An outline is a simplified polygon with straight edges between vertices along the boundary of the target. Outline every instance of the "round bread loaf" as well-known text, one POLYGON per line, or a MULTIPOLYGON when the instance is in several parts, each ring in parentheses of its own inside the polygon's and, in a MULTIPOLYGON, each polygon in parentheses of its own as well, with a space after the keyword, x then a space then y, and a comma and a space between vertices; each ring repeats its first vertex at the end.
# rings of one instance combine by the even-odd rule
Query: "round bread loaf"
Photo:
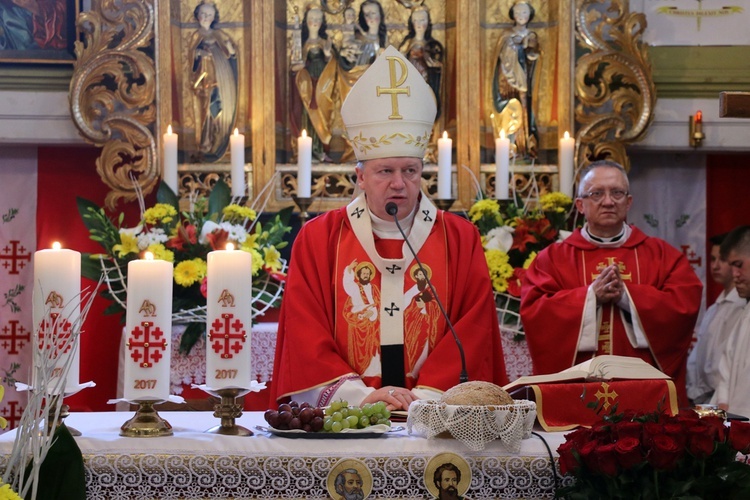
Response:
POLYGON ((450 405, 474 406, 503 405, 513 404, 513 399, 508 393, 500 387, 492 383, 484 381, 469 381, 455 386, 442 394, 441 401, 450 405))

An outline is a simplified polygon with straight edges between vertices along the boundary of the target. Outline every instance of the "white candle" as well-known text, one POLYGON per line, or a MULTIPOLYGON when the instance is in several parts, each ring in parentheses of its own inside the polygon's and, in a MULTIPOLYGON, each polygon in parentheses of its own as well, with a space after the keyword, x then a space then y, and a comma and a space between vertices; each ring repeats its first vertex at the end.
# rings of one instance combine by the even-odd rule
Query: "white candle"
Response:
POLYGON ((559 176, 560 192, 573 197, 574 169, 575 138, 570 137, 570 133, 566 131, 560 140, 558 158, 559 156, 559 165, 558 172, 559 176))
POLYGON ((172 190, 175 194, 179 194, 178 191, 178 135, 172 132, 172 128, 169 124, 167 131, 163 136, 163 155, 162 176, 163 180, 172 190))
POLYGON ((128 262, 126 318, 126 345, 124 379, 124 399, 131 401, 144 400, 167 401, 170 391, 170 374, 171 348, 168 343, 171 338, 173 263, 154 259, 148 252, 145 259, 135 260, 128 262))
POLYGON ((308 136, 304 128, 302 134, 298 139, 298 165, 297 188, 297 197, 302 198, 309 198, 311 195, 311 184, 312 180, 311 175, 312 149, 312 137, 308 136))
POLYGON ((236 127, 234 133, 230 138, 231 166, 232 197, 239 197, 245 196, 246 192, 245 175, 244 169, 245 165, 245 136, 239 132, 236 127))
POLYGON ((206 385, 213 390, 231 387, 240 388, 249 388, 251 381, 251 368, 252 274, 251 253, 235 249, 229 244, 226 250, 209 252, 207 259, 207 334, 206 357, 206 385))
POLYGON ((444 130, 442 138, 438 138, 438 199, 452 199, 452 173, 451 169, 452 139, 448 138, 447 132, 444 130))
MULTIPOLYGON (((63 249, 57 241, 51 249, 40 250, 34 253, 33 270, 34 281, 32 313, 36 339, 34 343, 34 367, 54 365, 47 389, 58 395, 63 388, 53 389, 60 381, 64 366, 71 356, 70 368, 65 379, 65 390, 69 393, 75 392, 79 384, 79 372, 80 362, 79 341, 75 331, 79 331, 81 280, 81 254, 75 250, 63 249)), ((38 385, 35 379, 37 370, 33 370, 32 387, 38 385)))
POLYGON ((499 136, 495 141, 495 156, 496 164, 495 187, 495 198, 498 200, 507 200, 509 197, 509 161, 510 143, 509 138, 505 137, 505 132, 501 129, 499 136))

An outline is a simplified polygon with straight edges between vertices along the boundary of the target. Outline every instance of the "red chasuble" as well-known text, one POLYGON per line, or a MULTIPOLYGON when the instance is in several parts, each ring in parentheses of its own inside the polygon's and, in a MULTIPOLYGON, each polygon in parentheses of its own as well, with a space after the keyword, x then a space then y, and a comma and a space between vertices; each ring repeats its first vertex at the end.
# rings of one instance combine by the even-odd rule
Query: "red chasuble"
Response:
POLYGON ((598 336, 598 353, 641 357, 674 379, 681 405, 687 403, 685 384, 687 354, 701 301, 702 284, 683 255, 664 241, 649 237, 633 226, 631 236, 621 248, 599 248, 585 240, 578 229, 563 242, 549 246, 539 254, 526 274, 522 290, 521 315, 532 359, 535 374, 556 373, 593 356, 595 352, 577 352, 582 326, 585 299, 589 285, 608 264, 617 263, 632 304, 631 319, 639 322, 648 343, 647 348, 634 348, 626 336, 622 311, 617 306, 607 305, 602 307, 598 336))
MULTIPOLYGON (((373 239, 375 258, 365 250, 369 244, 361 242, 363 233, 352 225, 359 222, 351 205, 319 216, 305 224, 294 242, 281 313, 272 386, 272 401, 314 388, 329 386, 345 376, 358 375, 367 385, 378 387, 380 383, 380 345, 403 342, 406 386, 446 390, 459 382, 460 358, 455 342, 421 273, 410 256, 403 266, 392 267, 390 259, 402 259, 404 241, 373 239), (383 274, 401 272, 402 277, 396 290, 383 274)), ((476 228, 467 220, 435 209, 429 201, 422 199, 410 237, 412 244, 419 239, 418 252, 463 345, 470 380, 486 380, 502 385, 507 381, 494 302, 486 262, 476 228), (432 218, 426 230, 416 226, 432 218)))

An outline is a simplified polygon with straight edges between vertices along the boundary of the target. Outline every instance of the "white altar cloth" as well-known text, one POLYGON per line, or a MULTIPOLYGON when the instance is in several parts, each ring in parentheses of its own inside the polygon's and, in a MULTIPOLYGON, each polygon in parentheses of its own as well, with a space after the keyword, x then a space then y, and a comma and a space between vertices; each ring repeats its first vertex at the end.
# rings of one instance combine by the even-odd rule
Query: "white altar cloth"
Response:
MULTIPOLYGON (((479 452, 472 451, 458 441, 448 438, 428 439, 402 431, 388 433, 382 437, 365 439, 289 439, 257 430, 255 425, 265 425, 261 412, 250 412, 237 419, 237 424, 251 429, 256 435, 248 437, 222 436, 203 432, 219 423, 211 412, 164 412, 160 414, 173 426, 174 436, 155 438, 127 438, 119 436, 119 427, 133 415, 129 412, 100 412, 96 413, 72 413, 65 422, 82 433, 76 440, 83 454, 86 470, 87 496, 92 499, 147 498, 327 498, 326 476, 341 458, 355 458, 364 462, 373 474, 373 488, 370 498, 429 498, 423 479, 425 466, 431 457, 443 452, 453 452, 465 458, 472 470, 472 482, 466 496, 473 498, 553 498, 555 485, 548 451, 541 438, 533 435, 523 443, 518 455, 508 453, 497 440, 479 452)), ((0 471, 5 469, 15 435, 13 431, 0 435, 0 471)), ((540 433, 557 459, 556 449, 564 440, 564 433, 540 433)))

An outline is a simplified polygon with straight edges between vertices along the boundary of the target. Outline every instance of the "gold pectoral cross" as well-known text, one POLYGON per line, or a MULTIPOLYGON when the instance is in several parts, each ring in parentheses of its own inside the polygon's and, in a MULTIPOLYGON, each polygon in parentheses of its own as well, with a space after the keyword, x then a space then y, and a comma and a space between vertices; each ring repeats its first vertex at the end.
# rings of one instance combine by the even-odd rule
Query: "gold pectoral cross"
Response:
POLYGON ((400 88, 404 83, 408 75, 408 69, 403 60, 394 56, 388 56, 387 60, 389 64, 390 88, 384 88, 380 86, 376 86, 376 95, 389 94, 391 97, 392 112, 388 119, 400 120, 404 118, 399 114, 398 99, 398 94, 405 94, 410 97, 410 87, 400 88), (396 63, 401 67, 401 77, 397 78, 396 63))
POLYGON ((599 262, 596 266, 597 273, 592 273, 592 281, 599 277, 602 271, 607 267, 613 264, 617 264, 622 280, 627 281, 632 281, 632 273, 625 273, 626 267, 624 263, 616 261, 616 257, 607 257, 605 262, 599 262))

